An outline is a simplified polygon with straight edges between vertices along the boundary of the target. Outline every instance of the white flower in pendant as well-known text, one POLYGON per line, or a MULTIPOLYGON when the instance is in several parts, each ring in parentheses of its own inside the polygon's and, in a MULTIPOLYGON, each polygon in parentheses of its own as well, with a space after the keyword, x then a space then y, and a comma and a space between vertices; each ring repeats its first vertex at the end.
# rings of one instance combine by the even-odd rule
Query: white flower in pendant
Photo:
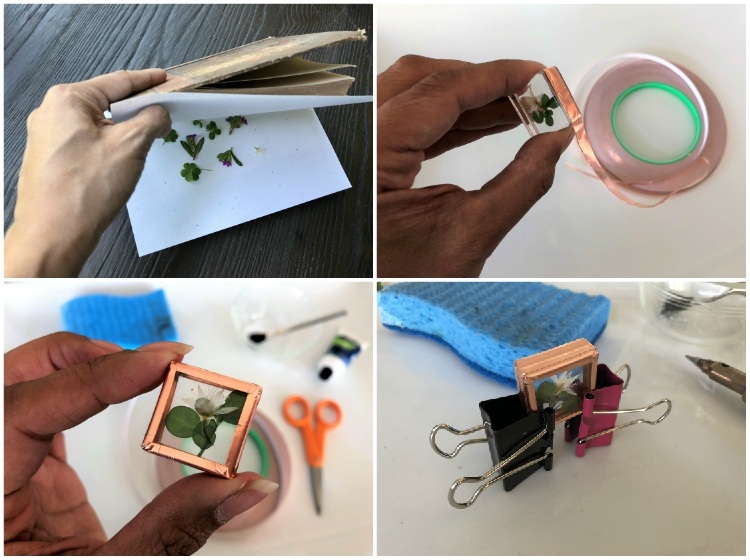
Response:
POLYGON ((520 98, 521 102, 529 113, 537 112, 543 110, 541 96, 535 96, 531 95, 529 96, 525 96, 520 98))
POLYGON ((239 407, 223 407, 219 408, 225 401, 224 389, 216 388, 205 390, 200 386, 196 389, 192 388, 190 392, 197 396, 193 398, 182 399, 184 402, 194 408, 203 419, 207 419, 217 415, 227 414, 235 410, 239 407))
POLYGON ((550 381, 555 385, 556 389, 556 394, 564 391, 568 391, 572 392, 571 385, 578 379, 577 375, 571 375, 573 371, 567 371, 560 374, 550 377, 550 381))

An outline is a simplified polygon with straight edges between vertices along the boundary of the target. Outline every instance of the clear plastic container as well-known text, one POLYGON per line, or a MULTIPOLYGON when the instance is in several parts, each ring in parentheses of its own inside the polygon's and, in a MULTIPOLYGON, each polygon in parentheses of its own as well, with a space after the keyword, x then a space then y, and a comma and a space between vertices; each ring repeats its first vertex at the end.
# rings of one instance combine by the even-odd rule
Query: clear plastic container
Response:
POLYGON ((231 313, 236 332, 247 345, 255 350, 272 356, 289 358, 302 355, 322 340, 322 335, 334 329, 330 324, 319 324, 297 331, 274 337, 270 336, 261 343, 255 343, 250 338, 253 334, 268 333, 324 315, 328 310, 324 309, 316 302, 310 299, 305 291, 282 284, 257 284, 243 291, 232 306, 231 313))
POLYGON ((676 282, 641 283, 640 288, 641 304, 649 320, 662 331, 680 340, 695 344, 724 344, 745 338, 746 318, 746 299, 744 295, 735 294, 715 299, 729 289, 725 286, 710 282, 676 282))

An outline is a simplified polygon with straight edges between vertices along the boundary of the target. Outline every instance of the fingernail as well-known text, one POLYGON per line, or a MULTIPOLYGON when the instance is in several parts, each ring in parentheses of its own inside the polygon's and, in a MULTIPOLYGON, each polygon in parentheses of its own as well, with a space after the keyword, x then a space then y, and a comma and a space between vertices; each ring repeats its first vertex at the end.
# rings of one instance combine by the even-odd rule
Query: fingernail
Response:
POLYGON ((162 351, 164 350, 183 355, 188 353, 194 349, 194 347, 190 345, 178 342, 158 342, 147 344, 138 348, 137 351, 162 351))
POLYGON ((277 490, 279 486, 277 483, 264 479, 256 479, 231 496, 219 505, 216 512, 216 517, 221 523, 225 523, 240 514, 250 509, 262 501, 270 494, 277 490))
POLYGON ((109 352, 118 352, 124 349, 118 345, 114 343, 102 340, 94 339, 89 339, 91 343, 109 352))

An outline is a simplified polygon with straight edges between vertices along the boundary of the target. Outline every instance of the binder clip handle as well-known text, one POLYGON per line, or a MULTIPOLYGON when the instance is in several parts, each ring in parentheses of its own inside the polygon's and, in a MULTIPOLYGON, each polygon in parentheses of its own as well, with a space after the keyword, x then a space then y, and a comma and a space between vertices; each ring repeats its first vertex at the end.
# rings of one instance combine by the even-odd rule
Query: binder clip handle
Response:
MULTIPOLYGON (((612 427, 612 428, 592 434, 577 440, 577 444, 583 444, 593 439, 633 425, 643 423, 655 425, 663 421, 670 413, 673 405, 669 399, 664 398, 645 407, 634 409, 629 409, 605 411, 593 411, 593 414, 623 414, 647 411, 661 404, 667 404, 666 411, 659 417, 655 420, 651 420, 644 418, 640 418, 624 424, 612 427)), ((586 399, 594 399, 593 393, 587 393, 585 396, 586 399)))
POLYGON ((465 435, 479 431, 484 429, 484 424, 463 430, 456 429, 446 424, 442 423, 433 427, 430 434, 430 445, 435 452, 442 457, 447 458, 454 458, 460 451, 464 447, 471 444, 487 442, 487 438, 473 439, 468 439, 459 443, 451 453, 446 453, 439 448, 435 440, 438 432, 443 429, 454 435, 465 435))
POLYGON ((466 483, 472 483, 485 481, 514 460, 548 433, 546 427, 540 430, 537 434, 519 449, 504 460, 494 466, 488 471, 480 476, 475 476, 463 477, 456 480, 451 486, 448 493, 448 500, 451 506, 458 509, 464 509, 471 506, 485 489, 496 483, 540 462, 544 461, 545 470, 551 470, 552 466, 552 453, 548 451, 543 455, 533 459, 509 471, 489 480, 477 489, 466 502, 458 502, 455 498, 455 493, 460 485, 466 483))
POLYGON ((622 393, 626 390, 629 384, 631 377, 631 368, 629 364, 624 364, 615 372, 615 376, 622 377, 620 374, 624 369, 626 372, 626 377, 622 387, 622 393))

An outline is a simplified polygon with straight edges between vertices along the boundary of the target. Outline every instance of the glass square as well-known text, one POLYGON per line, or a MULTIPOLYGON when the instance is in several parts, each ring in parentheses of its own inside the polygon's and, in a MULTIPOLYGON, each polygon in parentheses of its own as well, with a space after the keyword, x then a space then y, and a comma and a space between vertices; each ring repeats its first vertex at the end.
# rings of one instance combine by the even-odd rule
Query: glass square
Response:
POLYGON ((538 72, 532 79, 526 87, 520 92, 510 96, 511 102, 531 136, 547 132, 552 132, 563 129, 570 125, 570 120, 549 81, 543 72, 538 72))
POLYGON ((587 392, 595 388, 595 375, 599 353, 594 346, 583 338, 563 345, 516 361, 515 372, 519 390, 528 414, 549 407, 553 409, 555 414, 555 422, 559 423, 582 413, 583 397, 587 392))
POLYGON ((262 391, 258 385, 238 380, 179 362, 172 362, 157 402, 156 407, 142 444, 144 450, 226 478, 233 478, 236 474, 239 462, 262 391))

